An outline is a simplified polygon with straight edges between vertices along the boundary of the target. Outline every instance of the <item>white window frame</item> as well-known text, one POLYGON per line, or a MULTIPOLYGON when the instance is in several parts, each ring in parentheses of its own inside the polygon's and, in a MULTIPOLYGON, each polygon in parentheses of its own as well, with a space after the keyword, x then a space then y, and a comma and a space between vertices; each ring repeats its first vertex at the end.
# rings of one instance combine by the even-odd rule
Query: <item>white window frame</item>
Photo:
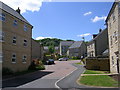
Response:
POLYGON ((15 45, 16 45, 17 42, 17 37, 15 36, 13 36, 13 41, 11 42, 15 45), (15 40, 16 43, 13 43, 15 40), (14 37, 15 37, 15 38, 14 39, 14 37))
POLYGON ((5 14, 4 13, 0 13, 0 19, 1 21, 5 21, 6 17, 5 19, 5 14))
POLYGON ((3 54, 4 53, 0 52, 0 62, 3 62, 3 54))
POLYGON ((13 53, 12 56, 11 60, 12 60, 12 63, 17 63, 16 62, 16 53, 13 53), (12 58, 13 59, 15 59, 15 62, 13 62, 12 58), (15 56, 14 58, 13 56, 14 54, 15 56))
POLYGON ((26 24, 24 26, 24 31, 28 31, 28 28, 26 24))
POLYGON ((22 63, 26 63, 27 59, 27 55, 23 55, 22 59, 22 63), (25 59, 25 57, 26 57, 26 58, 25 59))
POLYGON ((14 20, 13 23, 14 26, 17 26, 18 25, 18 21, 16 20, 14 20))
POLYGON ((0 31, 0 40, 1 38, 0 42, 4 42, 4 32, 0 31))
POLYGON ((27 46, 28 41, 25 39, 24 39, 23 43, 24 47, 28 47, 27 46), (26 40, 26 42, 24 41, 26 40))

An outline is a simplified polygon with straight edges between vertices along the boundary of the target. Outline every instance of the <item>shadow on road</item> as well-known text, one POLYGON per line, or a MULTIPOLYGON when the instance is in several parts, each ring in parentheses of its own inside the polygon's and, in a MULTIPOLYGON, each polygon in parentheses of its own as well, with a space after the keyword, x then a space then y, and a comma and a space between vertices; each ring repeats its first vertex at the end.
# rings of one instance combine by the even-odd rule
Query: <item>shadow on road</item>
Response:
POLYGON ((46 75, 53 73, 53 72, 37 71, 29 74, 27 74, 20 76, 15 77, 8 79, 2 81, 2 88, 11 87, 15 87, 28 83, 38 79, 46 75))

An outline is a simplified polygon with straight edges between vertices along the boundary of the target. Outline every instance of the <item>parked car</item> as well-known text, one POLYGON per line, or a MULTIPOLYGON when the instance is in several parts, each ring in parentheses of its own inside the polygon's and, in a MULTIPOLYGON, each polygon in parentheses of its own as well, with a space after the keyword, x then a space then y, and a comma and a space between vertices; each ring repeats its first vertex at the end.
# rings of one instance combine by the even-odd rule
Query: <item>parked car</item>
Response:
POLYGON ((54 61, 54 59, 48 59, 46 62, 47 65, 55 64, 54 61))
POLYGON ((65 57, 64 58, 60 58, 59 61, 66 61, 70 58, 65 57))

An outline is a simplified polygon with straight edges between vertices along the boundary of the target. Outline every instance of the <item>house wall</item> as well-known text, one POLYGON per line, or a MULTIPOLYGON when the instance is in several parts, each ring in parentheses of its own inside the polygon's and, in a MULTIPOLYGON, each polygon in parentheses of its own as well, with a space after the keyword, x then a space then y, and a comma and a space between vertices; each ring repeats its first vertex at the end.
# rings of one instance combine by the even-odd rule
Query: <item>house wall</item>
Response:
POLYGON ((41 44, 32 39, 32 59, 38 59, 43 60, 43 47, 40 45, 41 44))
POLYGON ((93 42, 87 45, 87 56, 90 57, 95 57, 96 56, 95 52, 96 54, 95 47, 95 42, 93 40, 93 42))
POLYGON ((21 71, 26 70, 29 66, 31 62, 31 44, 32 30, 32 26, 24 22, 8 13, 2 10, 2 13, 6 14, 5 15, 5 21, 2 21, 4 22, 0 21, 1 22, 2 22, 2 23, 2 27, 0 27, 4 33, 4 42, 1 42, 0 43, 2 43, 2 47, 3 59, 3 67, 8 68, 14 71, 21 71), (16 55, 16 63, 12 63, 12 54, 15 53, 16 55), (28 56, 27 57, 26 63, 24 63, 22 62, 23 56, 24 55, 28 56), (13 39, 13 36, 16 36, 17 39, 15 40, 17 41, 16 45, 12 43, 13 39), (23 47, 23 42, 25 38, 27 40, 27 44, 26 48, 24 45, 23 47), (18 24, 17 26, 13 26, 13 21, 16 20, 17 20, 18 24), (28 28, 28 31, 24 31, 24 24, 26 24, 28 28))
POLYGON ((117 65, 117 57, 115 53, 116 52, 118 52, 118 42, 119 44, 118 39, 118 35, 119 37, 118 30, 119 23, 118 20, 118 4, 117 6, 116 4, 115 9, 113 9, 111 13, 112 13, 109 17, 109 18, 107 22, 108 26, 108 30, 109 42, 109 50, 110 54, 109 52, 110 56, 110 71, 113 73, 117 73, 118 72, 117 65), (114 36, 115 31, 117 34, 117 39, 115 42, 115 34, 114 36), (115 18, 113 21, 113 13, 114 11, 115 18))
POLYGON ((96 47, 95 46, 96 50, 96 55, 95 56, 103 55, 102 54, 107 48, 108 50, 108 30, 107 29, 103 31, 99 36, 100 37, 97 37, 95 41, 96 47))

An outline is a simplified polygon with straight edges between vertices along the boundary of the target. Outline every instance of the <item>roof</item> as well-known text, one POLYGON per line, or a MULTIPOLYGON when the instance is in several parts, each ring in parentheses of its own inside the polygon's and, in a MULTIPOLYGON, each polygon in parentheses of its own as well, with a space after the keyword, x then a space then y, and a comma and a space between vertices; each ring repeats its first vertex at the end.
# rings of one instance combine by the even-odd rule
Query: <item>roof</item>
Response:
POLYGON ((73 41, 62 41, 60 42, 61 46, 70 46, 75 42, 73 41))
POLYGON ((95 41, 99 36, 107 30, 107 28, 98 33, 98 35, 93 39, 86 44, 89 45, 95 41))
POLYGON ((119 1, 120 0, 115 0, 115 2, 113 4, 111 9, 110 9, 109 13, 105 22, 107 22, 112 12, 119 1))
POLYGON ((13 9, 7 5, 0 1, 0 9, 1 9, 10 14, 23 21, 32 26, 23 16, 13 9))
POLYGON ((73 43, 69 48, 77 48, 81 47, 81 46, 83 42, 84 41, 77 41, 73 43))

